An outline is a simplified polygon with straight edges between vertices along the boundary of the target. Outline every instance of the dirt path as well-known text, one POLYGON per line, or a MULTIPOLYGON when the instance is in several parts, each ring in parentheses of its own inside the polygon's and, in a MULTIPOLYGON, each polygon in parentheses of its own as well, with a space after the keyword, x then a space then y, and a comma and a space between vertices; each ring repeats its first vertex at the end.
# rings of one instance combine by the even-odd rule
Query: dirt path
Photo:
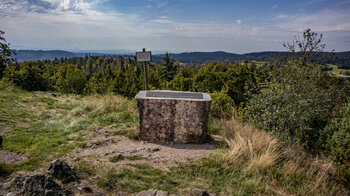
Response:
POLYGON ((88 142, 87 147, 71 154, 70 157, 82 159, 88 162, 92 162, 96 164, 96 162, 102 163, 115 164, 116 167, 123 167, 129 163, 146 163, 151 165, 154 167, 167 170, 169 167, 175 166, 179 163, 183 163, 191 161, 195 161, 203 157, 208 156, 215 147, 213 144, 167 144, 138 141, 132 140, 122 135, 106 136, 105 132, 102 128, 101 130, 95 130, 95 132, 86 137, 88 142), (110 160, 114 158, 114 160, 110 160))
POLYGON ((19 154, 15 154, 17 153, 1 150, 0 151, 0 163, 4 164, 8 164, 19 163, 26 160, 26 159, 25 155, 19 154))

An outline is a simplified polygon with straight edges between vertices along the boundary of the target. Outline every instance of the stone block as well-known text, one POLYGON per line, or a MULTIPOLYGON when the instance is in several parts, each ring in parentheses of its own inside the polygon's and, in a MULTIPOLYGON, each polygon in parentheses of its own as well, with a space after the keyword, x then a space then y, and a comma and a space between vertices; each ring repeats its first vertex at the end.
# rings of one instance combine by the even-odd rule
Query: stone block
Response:
POLYGON ((206 138, 208 121, 211 103, 211 99, 209 95, 205 93, 200 93, 177 91, 158 90, 156 91, 140 91, 135 97, 137 102, 140 124, 140 131, 139 135, 142 140, 150 141, 184 143, 203 143, 206 138))

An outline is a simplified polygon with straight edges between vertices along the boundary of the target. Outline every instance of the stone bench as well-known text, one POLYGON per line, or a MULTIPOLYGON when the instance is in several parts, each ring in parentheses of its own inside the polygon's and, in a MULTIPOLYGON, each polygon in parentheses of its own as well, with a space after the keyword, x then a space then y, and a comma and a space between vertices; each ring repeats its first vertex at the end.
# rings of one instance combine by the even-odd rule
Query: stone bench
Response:
POLYGON ((199 93, 179 91, 155 90, 157 91, 140 91, 135 97, 137 102, 140 124, 140 130, 139 135, 140 139, 150 141, 184 143, 203 143, 206 138, 209 113, 210 111, 211 99, 209 95, 205 93, 199 93))

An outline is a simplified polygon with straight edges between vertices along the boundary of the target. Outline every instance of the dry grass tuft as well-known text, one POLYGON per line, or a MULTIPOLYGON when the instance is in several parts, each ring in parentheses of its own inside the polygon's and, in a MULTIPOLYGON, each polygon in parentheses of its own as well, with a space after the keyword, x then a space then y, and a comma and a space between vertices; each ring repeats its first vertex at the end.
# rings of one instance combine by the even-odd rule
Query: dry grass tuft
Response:
POLYGON ((225 141, 229 147, 229 151, 226 157, 228 161, 232 164, 243 163, 247 164, 247 169, 258 167, 266 168, 272 166, 278 158, 280 156, 278 151, 277 140, 271 136, 267 133, 261 131, 249 125, 244 125, 238 122, 234 119, 224 122, 225 131, 226 131, 225 141))
POLYGON ((288 143, 280 142, 267 132, 261 131, 251 126, 240 123, 234 119, 221 122, 224 127, 224 132, 221 140, 226 142, 229 148, 226 152, 221 155, 224 161, 227 162, 229 167, 242 171, 247 175, 253 175, 254 177, 251 182, 251 186, 256 187, 253 183, 261 183, 265 184, 268 191, 278 195, 326 195, 347 195, 348 191, 342 188, 336 183, 335 174, 335 169, 330 160, 323 157, 314 157, 301 148, 288 143))

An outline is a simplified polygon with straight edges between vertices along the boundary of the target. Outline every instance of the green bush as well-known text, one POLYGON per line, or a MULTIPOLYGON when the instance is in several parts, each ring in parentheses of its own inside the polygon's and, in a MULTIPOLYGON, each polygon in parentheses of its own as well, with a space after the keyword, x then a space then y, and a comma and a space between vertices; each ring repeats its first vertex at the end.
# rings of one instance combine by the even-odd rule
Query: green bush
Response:
POLYGON ((103 71, 101 71, 97 73, 97 74, 90 78, 90 79, 87 84, 86 88, 86 92, 89 94, 91 93, 102 94, 106 94, 108 91, 110 85, 110 81, 113 79, 110 76, 103 71))
POLYGON ((212 100, 211 107, 210 115, 213 117, 218 118, 229 118, 233 115, 233 111, 234 101, 223 91, 219 91, 221 92, 215 92, 210 94, 212 100))
POLYGON ((69 93, 82 94, 84 91, 87 82, 87 78, 86 74, 75 65, 64 64, 58 68, 58 70, 54 76, 56 79, 56 83, 55 88, 60 92, 65 93, 69 93))
POLYGON ((43 76, 43 72, 44 72, 43 68, 43 64, 39 62, 26 62, 21 65, 17 66, 18 65, 14 65, 7 67, 4 73, 4 79, 22 88, 23 89, 30 91, 41 90, 43 91, 48 90, 49 82, 46 77, 43 76))
POLYGON ((324 128, 326 124, 333 105, 332 95, 327 90, 318 86, 317 80, 319 73, 318 68, 302 67, 297 64, 291 64, 285 66, 280 69, 275 71, 274 76, 272 81, 268 82, 268 87, 262 90, 259 94, 253 95, 246 105, 244 110, 245 114, 251 122, 260 128, 268 131, 272 131, 281 138, 302 145, 310 150, 318 150, 318 144, 319 132, 324 128))
POLYGON ((327 152, 335 163, 339 166, 338 173, 347 183, 350 183, 350 103, 348 102, 343 108, 338 118, 332 123, 327 126, 323 131, 323 137, 327 145, 327 152))
POLYGON ((191 78, 186 78, 180 75, 176 75, 174 79, 167 83, 167 85, 168 89, 172 90, 185 91, 191 91, 192 89, 193 79, 191 78))

